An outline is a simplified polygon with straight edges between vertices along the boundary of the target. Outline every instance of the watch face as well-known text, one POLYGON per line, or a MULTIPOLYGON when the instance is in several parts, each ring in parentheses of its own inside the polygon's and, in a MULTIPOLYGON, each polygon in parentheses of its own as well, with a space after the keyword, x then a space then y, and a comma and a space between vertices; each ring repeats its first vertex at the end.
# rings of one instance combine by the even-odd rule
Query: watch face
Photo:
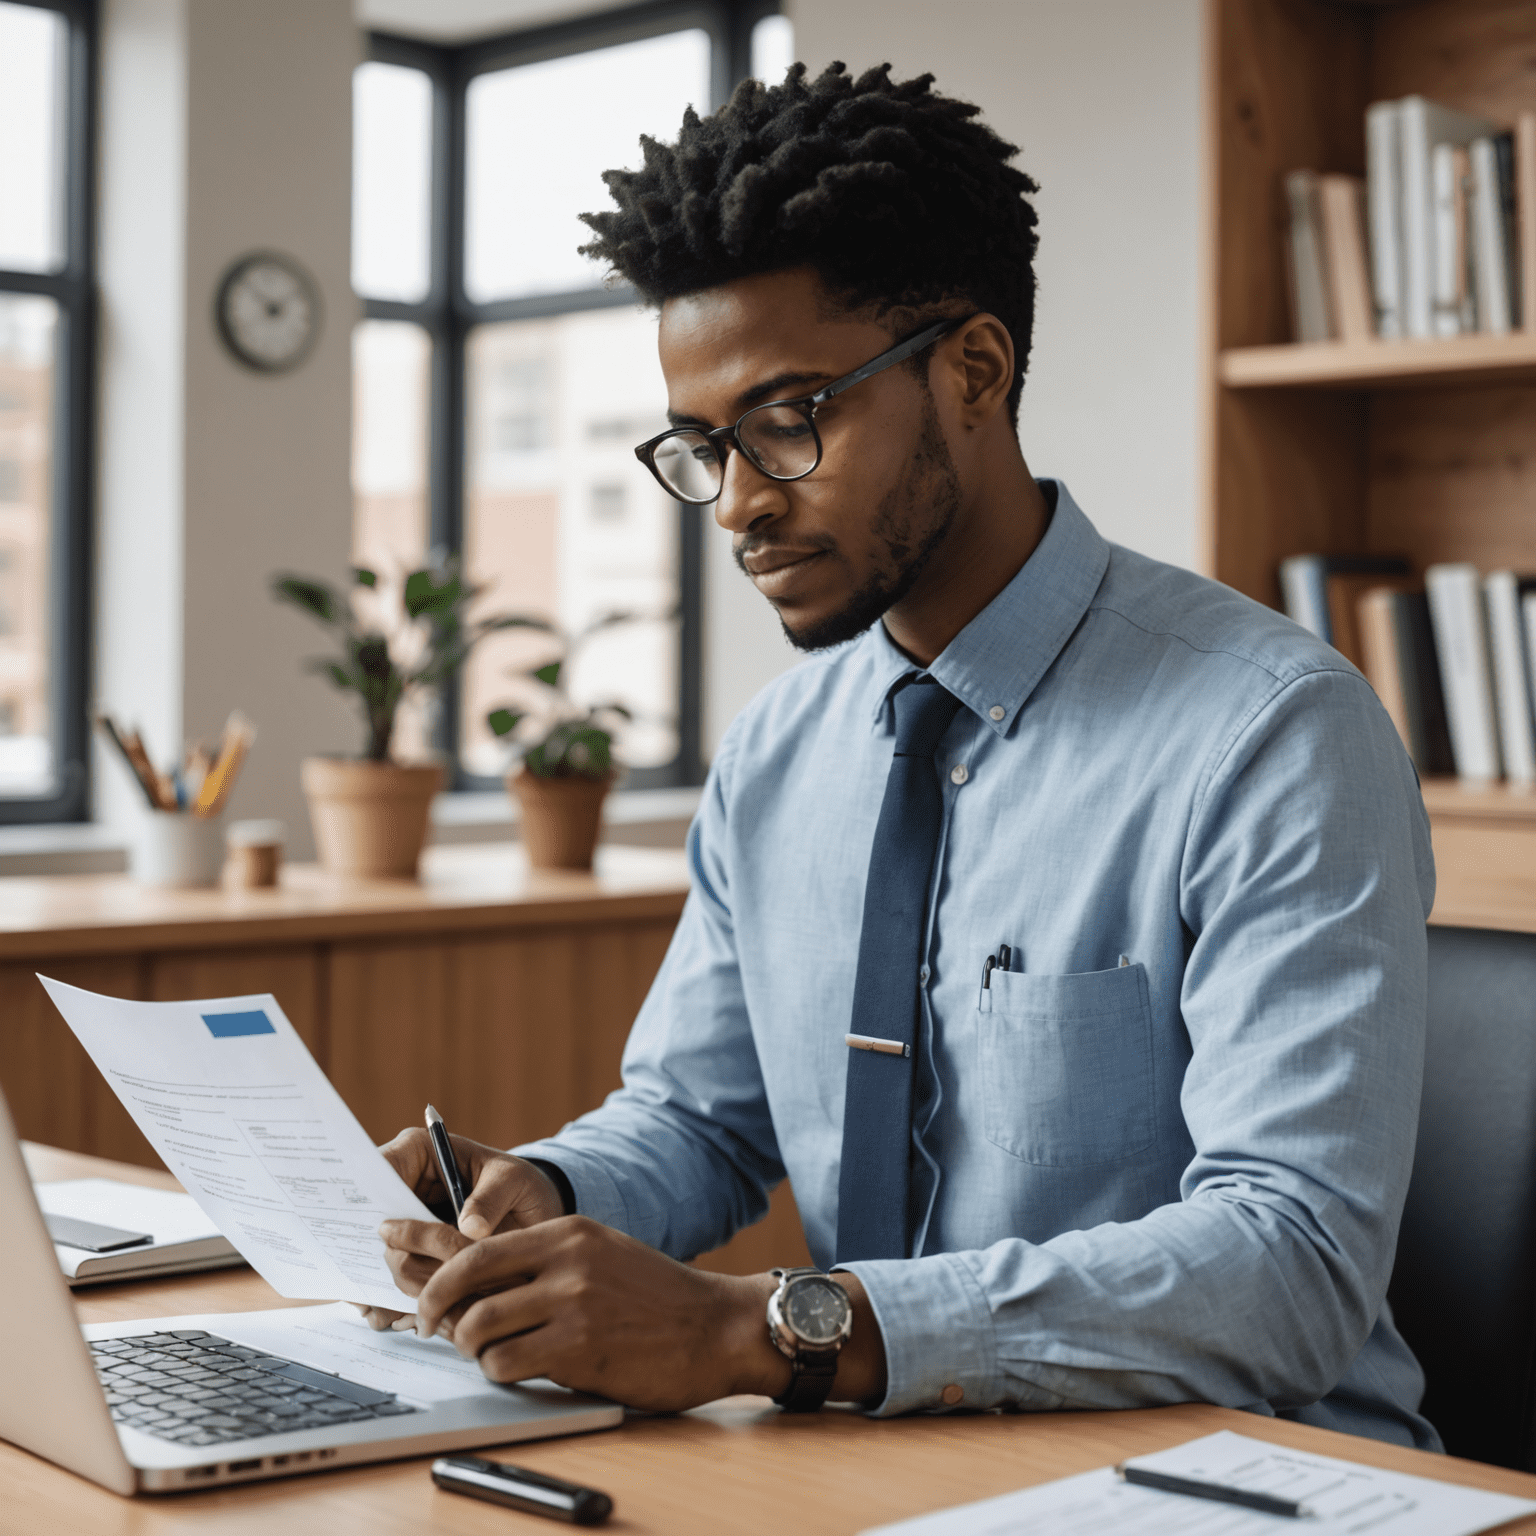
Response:
POLYGON ((221 336, 234 355, 250 367, 276 373, 293 367, 305 357, 318 331, 320 308, 318 294, 309 277, 290 259, 272 252, 243 257, 227 272, 218 292, 216 311, 221 336))
POLYGON ((804 1342, 814 1345, 830 1344, 840 1336, 850 1309, 846 1292, 833 1281, 813 1277, 800 1280, 791 1285, 783 1303, 784 1319, 804 1342))

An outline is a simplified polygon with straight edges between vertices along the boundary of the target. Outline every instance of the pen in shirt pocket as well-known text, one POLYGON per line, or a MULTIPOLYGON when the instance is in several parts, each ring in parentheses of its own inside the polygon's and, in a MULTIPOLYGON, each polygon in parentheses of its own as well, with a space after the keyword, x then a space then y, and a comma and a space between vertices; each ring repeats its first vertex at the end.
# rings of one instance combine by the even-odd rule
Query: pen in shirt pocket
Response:
POLYGON ((1012 950, 1010 945, 1003 943, 998 946, 997 954, 988 954, 985 961, 982 984, 983 990, 990 990, 992 973, 996 970, 1005 972, 1011 970, 1012 950))

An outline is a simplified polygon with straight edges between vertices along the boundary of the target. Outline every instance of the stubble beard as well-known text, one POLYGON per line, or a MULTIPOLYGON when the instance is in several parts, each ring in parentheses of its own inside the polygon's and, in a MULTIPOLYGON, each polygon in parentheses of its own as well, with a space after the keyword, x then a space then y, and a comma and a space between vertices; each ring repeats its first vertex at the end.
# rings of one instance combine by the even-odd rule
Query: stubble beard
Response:
POLYGON ((930 393, 919 438, 902 480, 885 495, 876 512, 872 533, 883 546, 885 559, 840 610, 818 621, 796 628, 780 614, 781 627, 790 644, 801 651, 814 652, 838 646, 859 636, 910 593, 952 527, 960 505, 960 483, 930 393), (919 525, 919 512, 925 509, 929 515, 925 527, 919 525))

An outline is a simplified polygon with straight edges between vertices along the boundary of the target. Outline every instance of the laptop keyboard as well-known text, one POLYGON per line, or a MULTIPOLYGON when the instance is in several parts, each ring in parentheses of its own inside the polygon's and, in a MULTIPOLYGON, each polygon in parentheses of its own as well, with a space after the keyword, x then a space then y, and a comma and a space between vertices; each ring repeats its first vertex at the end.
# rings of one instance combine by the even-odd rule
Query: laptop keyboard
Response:
POLYGON ((401 1415, 421 1411, 393 1396, 200 1331, 187 1330, 91 1342, 90 1348, 114 1421, 183 1445, 198 1446, 401 1415))

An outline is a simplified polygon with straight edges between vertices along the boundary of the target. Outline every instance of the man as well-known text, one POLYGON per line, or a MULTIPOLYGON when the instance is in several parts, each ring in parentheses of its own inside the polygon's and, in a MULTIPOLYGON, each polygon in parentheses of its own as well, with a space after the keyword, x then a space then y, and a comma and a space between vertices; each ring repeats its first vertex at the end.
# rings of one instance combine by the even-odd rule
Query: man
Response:
MULTIPOLYGON (((590 217, 597 255, 657 304, 673 428, 638 451, 673 495, 712 504, 743 568, 811 659, 764 690, 722 741, 689 842, 693 887, 675 939, 628 1043, 622 1092, 548 1141, 510 1153, 459 1142, 475 1191, 459 1226, 388 1222, 383 1234, 424 1333, 442 1332, 499 1381, 543 1375, 642 1407, 678 1408, 743 1390, 809 1409, 828 1395, 873 1409, 1133 1407, 1200 1399, 1423 1446, 1438 1443, 1417 1409, 1423 1381, 1384 1304, 1413 1146, 1422 1063, 1430 843, 1412 768, 1368 686, 1337 653, 1229 589, 1105 543, 1060 483, 1031 478, 1014 432, 1033 313, 1034 188, 972 108, 877 69, 854 81, 837 64, 812 82, 798 66, 777 90, 749 83, 712 119, 687 115, 676 147, 646 141, 644 169, 607 175, 618 209, 590 217), (822 1278, 714 1277, 678 1264, 759 1217, 787 1171, 822 1278)), ((424 1133, 408 1131, 388 1155, 427 1198, 440 1195, 424 1133)))

